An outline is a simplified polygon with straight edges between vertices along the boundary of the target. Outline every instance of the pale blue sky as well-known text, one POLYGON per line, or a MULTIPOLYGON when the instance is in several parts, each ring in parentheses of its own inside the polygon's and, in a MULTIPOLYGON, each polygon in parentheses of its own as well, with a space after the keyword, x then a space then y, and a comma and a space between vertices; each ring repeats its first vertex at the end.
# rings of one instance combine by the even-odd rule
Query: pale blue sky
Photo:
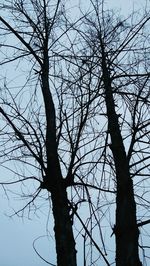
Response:
MULTIPOLYGON (((43 211, 43 214, 38 213, 39 217, 35 217, 31 220, 25 219, 27 218, 22 219, 17 217, 10 218, 9 219, 7 215, 11 213, 10 204, 4 194, 3 190, 0 190, 0 207, 1 205, 0 212, 0 266, 43 266, 48 265, 40 259, 34 251, 32 245, 33 241, 40 236, 46 235, 47 212, 46 207, 43 211)), ((48 240, 46 236, 37 241, 36 245, 41 255, 47 260, 49 260, 51 255, 51 262, 55 263, 54 259, 55 255, 54 254, 55 250, 53 245, 52 247, 52 241, 48 240)), ((115 8, 121 8, 121 12, 127 14, 131 12, 134 3, 135 10, 140 5, 144 2, 142 0, 138 1, 128 0, 107 0, 108 5, 115 6, 115 8)), ((79 261, 79 266, 82 266, 82 258, 80 257, 79 261)), ((86 0, 85 3, 86 6, 86 0)))

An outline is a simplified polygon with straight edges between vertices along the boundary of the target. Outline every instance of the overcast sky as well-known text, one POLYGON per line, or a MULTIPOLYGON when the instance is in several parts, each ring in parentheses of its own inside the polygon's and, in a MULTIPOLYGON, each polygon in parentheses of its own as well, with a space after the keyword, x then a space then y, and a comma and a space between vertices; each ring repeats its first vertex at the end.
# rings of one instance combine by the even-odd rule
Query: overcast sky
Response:
MULTIPOLYGON (((8 215, 12 213, 12 208, 11 210, 10 204, 12 206, 11 202, 9 202, 4 194, 3 190, 0 191, 0 207, 1 205, 0 212, 0 266, 43 266, 48 265, 40 259, 35 252, 32 246, 35 239, 41 236, 43 237, 36 241, 36 245, 37 249, 43 257, 47 260, 51 258, 51 262, 55 264, 54 257, 54 248, 51 243, 53 242, 48 239, 44 235, 46 235, 47 212, 46 207, 41 214, 39 213, 39 217, 34 216, 34 219, 29 220, 26 218, 22 219, 17 217, 9 218, 8 215)), ((116 8, 121 8, 121 12, 127 14, 131 12, 133 7, 137 8, 137 6, 141 5, 143 1, 142 0, 138 1, 126 0, 106 0, 107 4, 115 7, 116 8)), ((86 6, 86 0, 85 3, 86 6)))

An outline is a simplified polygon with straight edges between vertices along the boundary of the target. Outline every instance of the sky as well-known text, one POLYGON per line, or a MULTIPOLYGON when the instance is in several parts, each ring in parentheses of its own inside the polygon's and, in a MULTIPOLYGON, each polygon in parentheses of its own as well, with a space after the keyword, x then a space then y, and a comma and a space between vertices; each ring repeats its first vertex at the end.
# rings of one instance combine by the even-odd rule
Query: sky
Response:
MULTIPOLYGON (((33 243, 38 237, 42 237, 36 241, 35 245, 41 256, 43 256, 47 261, 51 258, 51 262, 55 264, 55 259, 54 261, 55 253, 55 248, 50 238, 46 237, 47 231, 46 232, 47 219, 47 215, 48 209, 45 208, 41 213, 39 211, 38 216, 33 216, 30 220, 26 218, 23 219, 15 216, 11 218, 9 216, 12 212, 12 206, 5 195, 2 188, 0 191, 0 252, 0 266, 43 266, 48 265, 38 257, 33 248, 33 243)), ((133 6, 136 8, 142 5, 142 0, 138 1, 128 0, 106 0, 107 4, 110 6, 121 9, 122 14, 129 14, 132 10, 133 6)), ((79 266, 82 266, 82 261, 79 260, 79 266)), ((53 226, 51 223, 51 230, 53 230, 53 226)), ((85 3, 86 6, 86 0, 85 3)))

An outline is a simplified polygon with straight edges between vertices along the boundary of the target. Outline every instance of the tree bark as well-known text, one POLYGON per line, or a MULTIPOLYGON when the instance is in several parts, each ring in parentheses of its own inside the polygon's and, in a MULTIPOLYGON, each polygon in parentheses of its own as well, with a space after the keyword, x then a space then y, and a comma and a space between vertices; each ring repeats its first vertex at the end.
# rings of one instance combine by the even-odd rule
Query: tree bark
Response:
POLYGON ((111 139, 110 147, 113 154, 116 172, 117 191, 116 200, 116 224, 114 230, 115 235, 116 239, 116 266, 140 266, 142 265, 139 258, 138 247, 138 243, 139 233, 136 218, 136 205, 134 197, 133 183, 131 177, 130 178, 129 166, 120 129, 119 126, 118 116, 115 110, 115 104, 112 90, 110 74, 104 49, 103 44, 101 44, 102 54, 102 59, 103 79, 104 85, 106 106, 107 110, 108 124, 108 128, 111 139))

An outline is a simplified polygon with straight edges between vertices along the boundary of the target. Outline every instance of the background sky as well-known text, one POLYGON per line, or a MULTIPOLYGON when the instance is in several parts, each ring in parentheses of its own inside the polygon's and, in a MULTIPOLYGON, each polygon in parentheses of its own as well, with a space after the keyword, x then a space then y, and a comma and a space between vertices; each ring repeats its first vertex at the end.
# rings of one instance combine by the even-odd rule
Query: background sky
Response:
MULTIPOLYGON (((9 215, 13 213, 11 199, 9 202, 8 200, 3 190, 4 189, 0 189, 0 249, 0 266, 43 266, 48 265, 44 262, 38 257, 33 248, 33 243, 38 237, 42 236, 35 244, 37 249, 40 253, 45 259, 54 263, 55 253, 54 246, 52 245, 52 241, 45 236, 47 234, 46 230, 48 209, 46 207, 38 213, 38 216, 35 216, 29 220, 29 219, 24 217, 23 219, 16 216, 10 218, 9 215)), ((109 7, 111 6, 115 8, 121 8, 121 13, 126 15, 131 12, 133 7, 136 9, 144 4, 142 0, 138 1, 126 0, 107 0, 106 2, 109 7)), ((79 260, 79 266, 83 266, 81 260, 79 260)), ((51 230, 53 230, 53 226, 51 223, 51 230)), ((0 175, 3 175, 2 171, 0 175)), ((76 0, 73 1, 76 2, 76 0)), ((86 0, 85 3, 86 6, 86 0)))

